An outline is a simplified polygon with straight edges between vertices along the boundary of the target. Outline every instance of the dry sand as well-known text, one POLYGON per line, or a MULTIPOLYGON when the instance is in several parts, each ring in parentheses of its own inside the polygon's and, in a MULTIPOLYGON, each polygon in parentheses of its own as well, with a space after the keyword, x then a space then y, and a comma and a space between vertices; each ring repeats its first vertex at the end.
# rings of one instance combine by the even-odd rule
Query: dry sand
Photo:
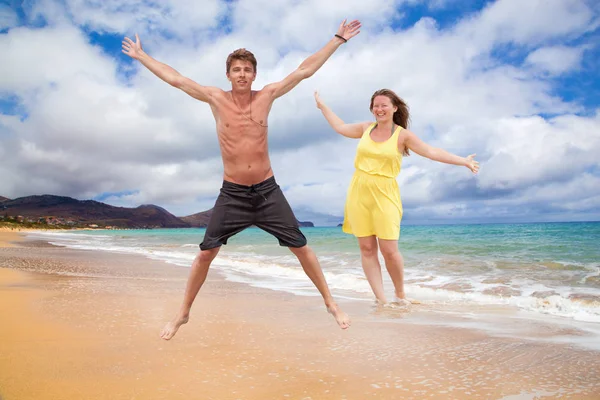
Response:
POLYGON ((11 229, 7 228, 0 227, 0 248, 9 247, 13 247, 15 246, 14 242, 19 242, 24 240, 24 237, 20 235, 11 229))
POLYGON ((342 303, 354 321, 348 331, 339 330, 318 297, 303 297, 226 282, 213 269, 192 310, 191 319, 170 342, 158 337, 163 324, 172 317, 180 302, 188 270, 134 256, 64 249, 39 241, 23 240, 19 233, 0 231, 0 396, 1 400, 26 399, 421 399, 600 399, 600 353, 569 346, 491 336, 479 331, 411 323, 407 315, 397 310, 375 310, 370 304, 342 303))

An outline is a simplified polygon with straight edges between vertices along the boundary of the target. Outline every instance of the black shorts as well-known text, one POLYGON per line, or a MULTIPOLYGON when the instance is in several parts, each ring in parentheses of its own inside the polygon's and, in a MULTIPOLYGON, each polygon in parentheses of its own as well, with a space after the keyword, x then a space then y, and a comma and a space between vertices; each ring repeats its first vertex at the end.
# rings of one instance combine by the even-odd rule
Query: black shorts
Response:
POLYGON ((215 248, 227 243, 228 239, 243 230, 253 225, 271 234, 277 238, 281 246, 292 247, 296 248, 305 246, 308 242, 300 230, 298 222, 289 204, 274 177, 272 177, 255 185, 247 186, 224 181, 209 221, 203 241, 200 245, 201 250, 215 248))

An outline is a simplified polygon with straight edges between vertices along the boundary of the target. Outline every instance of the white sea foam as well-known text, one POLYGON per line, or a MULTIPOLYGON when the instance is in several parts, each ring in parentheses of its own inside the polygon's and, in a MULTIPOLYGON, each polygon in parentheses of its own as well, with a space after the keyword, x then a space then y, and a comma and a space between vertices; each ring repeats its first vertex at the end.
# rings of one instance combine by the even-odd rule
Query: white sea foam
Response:
POLYGON ((484 294, 479 291, 475 292, 459 292, 412 285, 406 285, 406 292, 409 297, 421 299, 432 304, 493 305, 497 305, 514 306, 520 309, 572 319, 577 321, 590 322, 600 322, 600 302, 588 302, 570 299, 559 295, 555 295, 543 298, 537 298, 529 296, 509 296, 505 297, 494 295, 484 294))
MULTIPOLYGON (((432 257, 415 263, 405 269, 406 291, 408 296, 433 305, 457 304, 490 305, 503 305, 544 315, 556 316, 574 321, 600 323, 600 304, 592 299, 600 297, 600 290, 592 287, 574 287, 562 285, 559 280, 550 281, 544 276, 542 282, 519 271, 502 271, 495 268, 495 262, 481 259, 479 267, 473 270, 448 269, 441 258, 432 257), (534 292, 547 292, 552 294, 541 298, 533 296, 534 292), (576 294, 588 296, 588 300, 578 300, 572 296, 576 294), (503 296, 498 293, 510 293, 514 295, 503 296), (498 288, 507 290, 495 292, 498 288), (452 285, 457 289, 448 290, 452 285)), ((294 256, 285 250, 269 247, 269 254, 261 253, 262 244, 254 245, 233 246, 223 249, 212 265, 229 280, 275 290, 282 290, 301 295, 319 295, 294 256)), ((136 254, 178 266, 189 267, 198 251, 198 245, 166 242, 164 237, 112 235, 65 232, 36 232, 28 235, 47 240, 52 244, 86 250, 136 254)), ((334 293, 357 299, 371 298, 372 294, 360 265, 360 259, 356 254, 341 253, 319 257, 327 282, 334 293)), ((600 265, 596 263, 582 263, 579 267, 586 271, 578 279, 580 283, 600 275, 600 265)), ((392 288, 388 277, 384 272, 384 282, 388 291, 392 288)))

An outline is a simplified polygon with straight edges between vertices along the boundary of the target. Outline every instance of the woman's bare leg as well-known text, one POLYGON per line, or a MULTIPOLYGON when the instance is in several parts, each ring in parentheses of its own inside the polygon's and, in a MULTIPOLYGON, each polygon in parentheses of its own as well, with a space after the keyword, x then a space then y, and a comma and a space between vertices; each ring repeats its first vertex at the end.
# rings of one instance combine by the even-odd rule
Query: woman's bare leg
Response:
POLYGON ((376 236, 370 236, 368 237, 359 237, 358 239, 361 256, 362 267, 366 277, 377 300, 380 304, 384 304, 387 302, 384 291, 381 269, 378 257, 378 246, 376 236))
POLYGON ((398 240, 389 240, 379 239, 379 245, 385 262, 386 268, 394 285, 396 298, 400 299, 404 299, 406 298, 404 290, 404 260, 398 248, 398 240))

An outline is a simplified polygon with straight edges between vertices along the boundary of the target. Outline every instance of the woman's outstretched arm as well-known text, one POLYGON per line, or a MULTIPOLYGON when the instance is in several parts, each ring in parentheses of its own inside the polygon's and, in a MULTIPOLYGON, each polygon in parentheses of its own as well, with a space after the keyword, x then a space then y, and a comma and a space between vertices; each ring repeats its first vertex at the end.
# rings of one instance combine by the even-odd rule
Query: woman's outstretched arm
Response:
POLYGON ((336 132, 344 136, 351 138, 361 138, 363 133, 369 124, 368 122, 351 124, 347 124, 339 117, 321 100, 317 91, 314 94, 317 105, 317 108, 319 108, 327 121, 336 132))
POLYGON ((416 135, 412 132, 408 130, 404 130, 403 135, 404 139, 402 145, 422 156, 438 162, 455 165, 464 166, 471 170, 473 173, 477 173, 479 169, 479 164, 475 159, 474 161, 475 153, 466 157, 457 156, 443 149, 431 146, 424 142, 416 135))

